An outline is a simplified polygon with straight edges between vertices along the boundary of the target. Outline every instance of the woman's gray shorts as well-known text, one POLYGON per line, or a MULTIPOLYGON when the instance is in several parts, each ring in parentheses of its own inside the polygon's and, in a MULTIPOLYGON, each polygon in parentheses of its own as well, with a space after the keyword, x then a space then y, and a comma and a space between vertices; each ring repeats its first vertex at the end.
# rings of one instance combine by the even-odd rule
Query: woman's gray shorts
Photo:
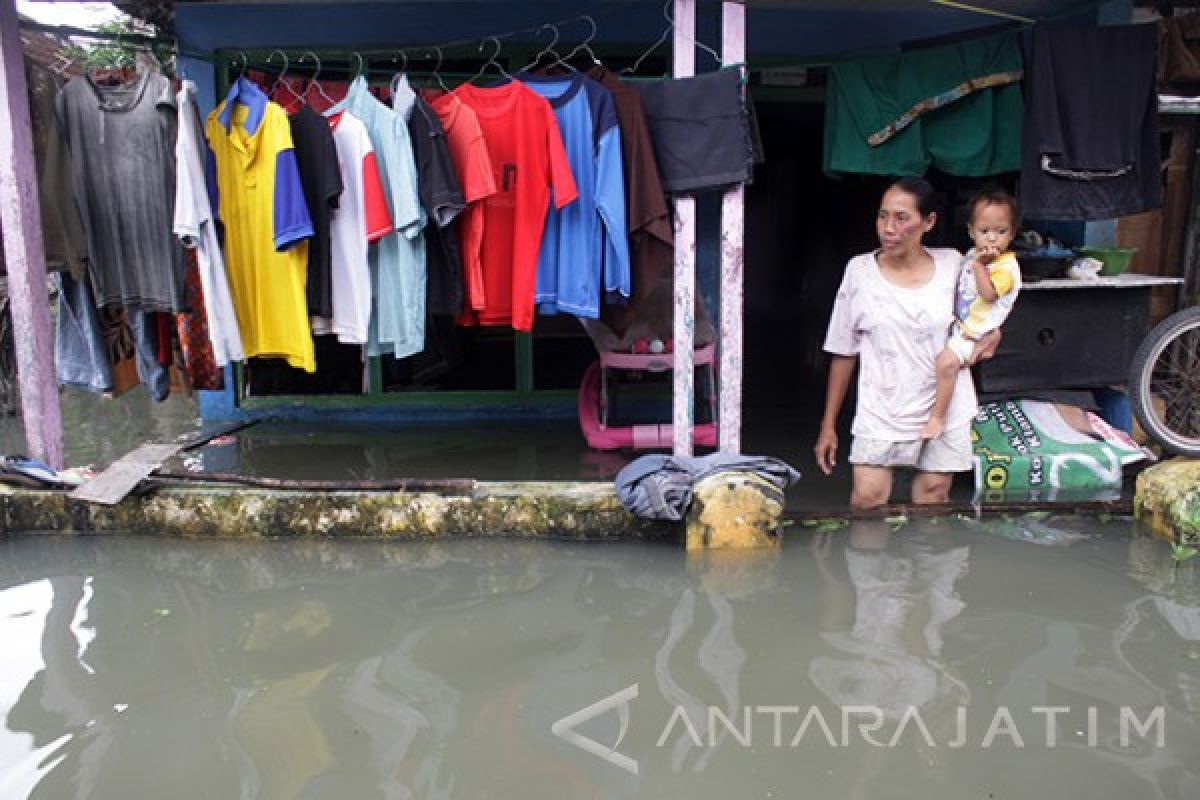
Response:
POLYGON ((971 437, 971 422, 947 429, 937 438, 930 440, 893 441, 853 436, 848 460, 851 464, 882 467, 909 467, 924 472, 948 473, 972 470, 974 465, 971 437))

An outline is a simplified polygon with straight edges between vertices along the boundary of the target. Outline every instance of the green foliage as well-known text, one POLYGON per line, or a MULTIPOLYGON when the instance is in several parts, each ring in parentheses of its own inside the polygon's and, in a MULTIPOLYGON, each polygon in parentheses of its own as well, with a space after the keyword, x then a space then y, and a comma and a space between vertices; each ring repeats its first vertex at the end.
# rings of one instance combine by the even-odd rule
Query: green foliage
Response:
MULTIPOLYGON (((122 20, 107 23, 94 27, 97 33, 116 35, 116 40, 98 42, 85 46, 73 45, 67 49, 67 54, 76 60, 82 61, 87 69, 132 69, 136 67, 137 53, 144 46, 121 42, 120 36, 124 34, 145 34, 136 28, 133 19, 125 16, 122 20)), ((169 53, 159 52, 160 48, 154 47, 155 54, 161 64, 169 60, 169 53)))
POLYGON ((1190 546, 1180 543, 1172 542, 1172 557, 1177 564, 1188 560, 1196 556, 1200 551, 1195 547, 1190 546))
POLYGON ((805 527, 813 528, 818 533, 832 533, 849 525, 849 521, 843 518, 827 518, 823 519, 804 519, 799 522, 805 527))
MULTIPOLYGON (((90 69, 102 68, 113 69, 134 68, 137 54, 133 48, 124 46, 118 41, 99 43, 86 49, 84 56, 85 65, 90 69)), ((132 32, 128 19, 126 20, 102 24, 96 28, 97 32, 108 34, 122 34, 132 32)))

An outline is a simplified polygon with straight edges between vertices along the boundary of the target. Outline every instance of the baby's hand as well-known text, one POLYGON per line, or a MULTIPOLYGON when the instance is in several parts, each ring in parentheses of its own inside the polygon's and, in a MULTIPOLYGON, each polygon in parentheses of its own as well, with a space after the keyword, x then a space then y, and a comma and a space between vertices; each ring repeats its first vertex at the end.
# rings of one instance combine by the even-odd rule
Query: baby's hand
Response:
POLYGON ((999 248, 993 245, 988 245, 977 248, 977 252, 976 256, 978 261, 982 264, 987 265, 996 259, 1000 254, 999 248))

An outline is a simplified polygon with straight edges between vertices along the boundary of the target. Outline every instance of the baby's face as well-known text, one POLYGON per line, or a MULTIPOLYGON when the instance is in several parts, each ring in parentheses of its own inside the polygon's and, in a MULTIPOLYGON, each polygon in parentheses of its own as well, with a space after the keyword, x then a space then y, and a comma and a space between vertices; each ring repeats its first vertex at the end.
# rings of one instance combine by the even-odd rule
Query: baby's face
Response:
POLYGON ((968 230, 977 250, 982 254, 997 254, 1005 252, 1015 235, 1015 225, 1007 206, 998 204, 982 203, 976 207, 972 221, 968 226, 968 230))

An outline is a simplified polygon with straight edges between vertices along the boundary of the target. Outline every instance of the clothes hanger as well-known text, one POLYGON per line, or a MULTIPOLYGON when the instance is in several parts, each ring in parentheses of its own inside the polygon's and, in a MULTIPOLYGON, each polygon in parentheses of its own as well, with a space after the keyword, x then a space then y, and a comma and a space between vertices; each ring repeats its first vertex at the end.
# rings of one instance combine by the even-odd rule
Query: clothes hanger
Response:
POLYGON ((443 53, 440 46, 434 46, 434 50, 437 56, 437 61, 434 68, 433 77, 443 90, 448 93, 451 91, 442 77, 440 72, 443 62, 443 53))
POLYGON ((585 14, 580 18, 588 23, 591 29, 590 33, 582 43, 578 45, 564 57, 560 59, 560 63, 570 67, 567 62, 581 51, 586 51, 595 65, 600 65, 601 61, 590 47, 591 42, 594 41, 598 33, 598 29, 595 20, 590 16, 585 14))
POLYGON ((241 61, 241 65, 237 75, 233 79, 230 84, 230 87, 237 85, 240 80, 245 77, 247 69, 247 63, 248 65, 246 54, 242 51, 238 51, 241 61))
POLYGON ((557 67, 564 69, 569 73, 573 73, 577 72, 576 68, 569 63, 569 59, 577 52, 578 48, 574 48, 566 56, 556 53, 555 52, 556 60, 547 65, 544 71, 548 74, 552 70, 557 67))
POLYGON ((484 45, 489 41, 495 42, 496 48, 480 68, 479 72, 467 82, 471 82, 483 77, 484 73, 488 66, 494 65, 501 74, 508 80, 513 80, 511 76, 496 59, 501 51, 502 47, 500 40, 495 36, 489 36, 480 42, 479 50, 482 51, 484 45))
POLYGON ((362 54, 356 51, 352 54, 357 60, 358 64, 354 75, 352 79, 353 80, 360 76, 365 76, 366 70, 366 65, 362 54))
POLYGON ((315 69, 314 74, 305 90, 305 97, 309 89, 315 87, 320 96, 332 106, 336 104, 334 100, 326 93, 318 79, 322 69, 320 60, 316 53, 312 51, 307 51, 298 59, 298 63, 303 63, 306 56, 310 56, 315 63, 315 69))
POLYGON ((520 68, 520 71, 525 72, 534 69, 543 56, 550 55, 555 56, 556 61, 552 63, 557 63, 563 59, 554 49, 559 41, 560 36, 560 32, 557 26, 552 24, 543 24, 538 29, 536 33, 540 34, 543 31, 548 29, 552 32, 553 37, 550 43, 544 47, 535 55, 530 63, 520 68))
POLYGON ((663 45, 672 32, 674 27, 674 23, 669 14, 669 8, 672 0, 666 0, 663 9, 663 14, 669 24, 663 31, 655 42, 650 45, 635 61, 633 64, 621 70, 620 74, 624 75, 636 73, 646 58, 661 46, 663 45))
POLYGON ((393 74, 390 84, 390 91, 393 96, 395 95, 398 87, 399 80, 407 80, 406 71, 407 73, 408 57, 406 52, 401 48, 393 58, 393 64, 397 64, 402 55, 403 61, 398 72, 393 74))
POLYGON ((268 97, 274 97, 278 88, 282 86, 288 90, 296 100, 303 102, 303 98, 292 86, 289 82, 283 82, 289 68, 289 61, 285 52, 280 49, 276 49, 270 54, 266 60, 267 64, 271 64, 275 54, 279 54, 283 60, 283 67, 278 76, 268 89, 267 93, 268 97))
POLYGON ((403 50, 399 50, 393 58, 393 64, 397 63, 400 56, 403 56, 403 62, 399 70, 393 74, 389 86, 390 93, 394 97, 396 94, 401 81, 407 82, 407 73, 408 58, 407 53, 403 50))
MULTIPOLYGON (((663 15, 669 25, 654 43, 635 60, 634 64, 621 70, 622 75, 635 73, 642 63, 649 55, 663 44, 675 29, 675 22, 670 13, 672 0, 666 0, 663 7, 663 15)), ((694 38, 690 39, 693 44, 708 52, 714 59, 718 65, 723 64, 720 55, 712 48, 694 38)))

